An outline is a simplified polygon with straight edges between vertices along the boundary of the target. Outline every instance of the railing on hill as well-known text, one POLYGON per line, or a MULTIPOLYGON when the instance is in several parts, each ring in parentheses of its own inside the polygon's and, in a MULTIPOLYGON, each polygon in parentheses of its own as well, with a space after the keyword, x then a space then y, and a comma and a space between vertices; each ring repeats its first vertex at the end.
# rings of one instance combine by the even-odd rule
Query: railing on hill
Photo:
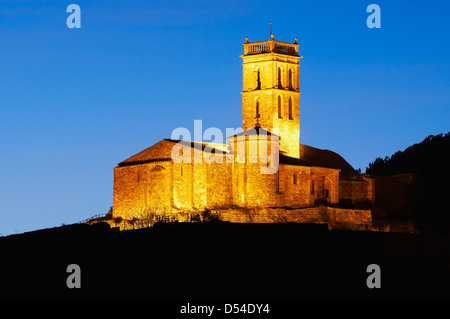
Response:
POLYGON ((95 219, 101 218, 102 217, 106 217, 106 214, 98 214, 93 216, 78 222, 78 224, 83 224, 95 219))

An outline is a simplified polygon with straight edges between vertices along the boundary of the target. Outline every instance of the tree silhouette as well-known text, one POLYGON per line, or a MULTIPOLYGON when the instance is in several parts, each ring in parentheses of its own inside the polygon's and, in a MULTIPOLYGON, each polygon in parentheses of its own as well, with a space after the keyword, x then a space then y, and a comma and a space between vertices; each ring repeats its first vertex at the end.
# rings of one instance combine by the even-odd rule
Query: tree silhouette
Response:
POLYGON ((414 212, 416 226, 423 231, 435 234, 449 235, 450 231, 450 214, 448 214, 447 198, 450 192, 450 132, 446 134, 431 135, 424 139, 421 143, 415 144, 402 151, 398 151, 390 157, 384 159, 378 158, 367 167, 366 173, 378 176, 386 176, 398 174, 413 173, 418 175, 421 181, 419 197, 415 199, 415 207, 414 212))

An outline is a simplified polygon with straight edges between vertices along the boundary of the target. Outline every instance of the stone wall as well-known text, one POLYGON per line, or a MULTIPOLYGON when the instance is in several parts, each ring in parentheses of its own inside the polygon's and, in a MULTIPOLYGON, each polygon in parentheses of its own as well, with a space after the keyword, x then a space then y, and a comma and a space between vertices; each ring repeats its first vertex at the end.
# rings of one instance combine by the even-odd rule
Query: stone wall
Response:
POLYGON ((178 164, 173 164, 173 172, 174 170, 173 179, 173 200, 175 209, 188 209, 194 205, 193 186, 193 175, 195 174, 194 169, 194 165, 190 163, 180 163, 178 164))
POLYGON ((330 203, 337 203, 339 199, 339 170, 322 167, 312 167, 312 178, 314 182, 314 190, 313 194, 315 200, 325 200, 330 203))
POLYGON ((314 201, 310 194, 311 194, 310 185, 311 187, 311 168, 307 167, 290 165, 280 165, 279 176, 279 191, 281 200, 278 206, 287 206, 291 207, 306 206, 314 204, 314 201))
POLYGON ((206 164, 206 177, 207 207, 211 208, 228 206, 233 204, 232 181, 231 177, 232 173, 232 163, 212 163, 210 164, 206 164))
POLYGON ((358 230, 378 230, 373 227, 372 220, 372 215, 370 210, 362 210, 342 209, 323 206, 295 209, 275 208, 253 209, 241 209, 237 208, 233 209, 214 211, 220 215, 222 220, 237 223, 266 223, 283 222, 306 223, 318 223, 327 224, 329 229, 358 230))
POLYGON ((113 205, 114 217, 119 217, 130 219, 138 212, 146 209, 157 212, 201 211, 207 208, 211 209, 234 206, 253 208, 272 207, 299 207, 312 206, 319 193, 324 194, 324 188, 329 189, 328 201, 332 202, 337 196, 337 170, 282 164, 274 174, 261 174, 262 163, 175 163, 171 161, 157 161, 159 162, 117 167, 114 170, 114 194, 113 205), (315 179, 315 192, 311 193, 312 179, 315 179), (323 180, 323 185, 318 182, 323 180))
POLYGON ((375 180, 371 178, 365 178, 361 179, 345 179, 341 178, 339 181, 339 200, 350 200, 353 204, 369 201, 373 203, 375 200, 375 180))
POLYGON ((152 207, 156 211, 168 211, 172 206, 172 174, 173 174, 171 162, 167 161, 160 161, 158 162, 127 166, 117 167, 114 170, 113 212, 114 217, 120 217, 129 219, 133 218, 132 214, 136 214, 148 207, 152 207))
POLYGON ((234 163, 230 164, 232 171, 228 170, 229 175, 224 176, 224 179, 231 181, 232 204, 244 207, 259 207, 272 206, 276 205, 277 197, 276 197, 279 161, 277 155, 279 154, 278 141, 278 136, 274 136, 250 134, 250 135, 229 138, 231 154, 234 163), (268 158, 269 162, 265 162, 268 158))

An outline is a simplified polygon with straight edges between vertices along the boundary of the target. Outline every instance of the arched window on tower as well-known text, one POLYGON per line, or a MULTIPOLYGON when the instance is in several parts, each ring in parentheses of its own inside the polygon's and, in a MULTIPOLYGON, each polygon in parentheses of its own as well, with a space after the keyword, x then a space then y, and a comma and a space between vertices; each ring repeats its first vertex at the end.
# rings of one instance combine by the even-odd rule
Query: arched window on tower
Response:
POLYGON ((261 78, 260 69, 258 69, 257 72, 257 77, 256 79, 257 83, 256 90, 260 90, 261 88, 261 78))
POLYGON ((278 68, 278 88, 282 88, 282 72, 281 68, 278 68))
POLYGON ((291 119, 293 119, 293 114, 292 103, 293 105, 292 101, 292 97, 290 97, 289 100, 289 119, 293 120, 291 119))
POLYGON ((292 69, 289 69, 289 89, 293 89, 293 80, 292 69))
POLYGON ((256 102, 256 118, 259 118, 260 117, 259 106, 259 99, 257 99, 256 102))
POLYGON ((278 96, 278 118, 282 118, 282 105, 281 96, 278 96))

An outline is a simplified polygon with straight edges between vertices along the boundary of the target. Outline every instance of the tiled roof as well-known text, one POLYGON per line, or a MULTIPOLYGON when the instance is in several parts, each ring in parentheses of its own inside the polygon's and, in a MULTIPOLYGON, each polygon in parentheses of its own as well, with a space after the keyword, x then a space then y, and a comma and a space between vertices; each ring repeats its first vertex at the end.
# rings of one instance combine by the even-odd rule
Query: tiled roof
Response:
POLYGON ((208 142, 188 141, 183 140, 165 139, 165 140, 175 144, 179 144, 189 146, 192 148, 210 152, 213 150, 216 150, 221 151, 226 153, 228 152, 228 148, 227 144, 212 143, 208 142))
POLYGON ((288 156, 280 153, 279 158, 279 163, 282 164, 292 165, 303 166, 316 166, 309 162, 302 159, 297 158, 288 156))
POLYGON ((216 150, 227 153, 227 144, 222 144, 203 142, 190 141, 167 139, 163 139, 163 140, 144 150, 119 163, 118 166, 127 166, 148 163, 160 161, 168 161, 172 160, 171 155, 172 149, 175 144, 179 144, 189 146, 196 149, 212 153, 216 150))
POLYGON ((341 169, 341 175, 351 175, 355 173, 354 168, 342 157, 338 154, 334 152, 329 150, 325 150, 316 148, 302 144, 300 144, 300 159, 306 162, 312 164, 309 166, 314 166, 341 169))

